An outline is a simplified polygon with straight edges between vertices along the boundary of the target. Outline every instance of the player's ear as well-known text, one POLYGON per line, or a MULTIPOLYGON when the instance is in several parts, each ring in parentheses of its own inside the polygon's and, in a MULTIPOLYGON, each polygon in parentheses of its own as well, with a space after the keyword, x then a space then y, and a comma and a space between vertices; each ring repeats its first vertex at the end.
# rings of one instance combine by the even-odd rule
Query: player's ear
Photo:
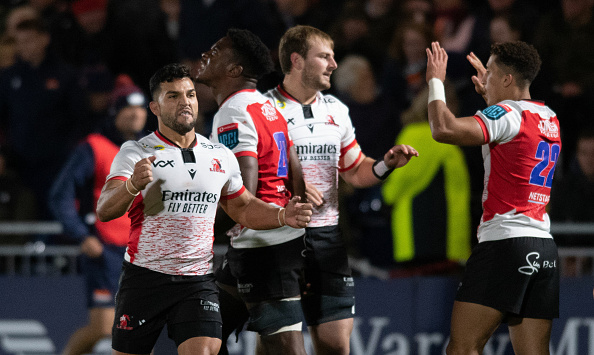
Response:
POLYGON ((512 75, 514 74, 508 73, 510 74, 505 74, 503 78, 503 84, 506 88, 513 84, 515 80, 515 77, 512 75))
POLYGON ((160 115, 160 106, 157 101, 152 101, 150 102, 149 103, 149 107, 151 111, 155 116, 159 117, 160 115))
POLYGON ((295 52, 293 52, 290 57, 291 59, 292 68, 294 68, 298 70, 302 70, 304 66, 304 58, 299 54, 295 52))
POLYGON ((240 76, 241 76, 242 72, 243 72, 243 68, 242 66, 238 64, 230 63, 227 68, 227 72, 230 77, 236 78, 240 76))

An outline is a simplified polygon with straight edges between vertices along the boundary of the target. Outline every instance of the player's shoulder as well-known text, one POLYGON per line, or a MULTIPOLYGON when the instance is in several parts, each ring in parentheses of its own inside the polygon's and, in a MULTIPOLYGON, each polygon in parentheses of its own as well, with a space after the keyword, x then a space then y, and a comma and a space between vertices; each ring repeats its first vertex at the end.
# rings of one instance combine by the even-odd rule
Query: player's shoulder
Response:
POLYGON ((221 105, 220 109, 229 109, 244 110, 248 106, 257 103, 263 104, 268 101, 268 98, 258 91, 254 89, 250 89, 248 90, 241 90, 235 93, 224 101, 221 105))
POLYGON ((318 92, 316 98, 318 105, 325 105, 328 110, 337 112, 343 112, 348 113, 348 106, 342 102, 339 98, 331 94, 326 93, 318 92))
POLYGON ((217 142, 213 142, 204 136, 200 135, 202 134, 195 133, 196 137, 196 146, 194 147, 209 149, 215 150, 218 149, 225 149, 226 147, 222 144, 217 142))

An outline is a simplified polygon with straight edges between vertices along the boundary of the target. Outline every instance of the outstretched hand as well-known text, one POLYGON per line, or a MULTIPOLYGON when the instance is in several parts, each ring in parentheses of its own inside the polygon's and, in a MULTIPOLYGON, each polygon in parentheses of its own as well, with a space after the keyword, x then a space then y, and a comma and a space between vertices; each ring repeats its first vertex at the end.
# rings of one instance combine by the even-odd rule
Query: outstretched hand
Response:
POLYGON ((472 52, 467 56, 467 59, 477 72, 477 75, 471 77, 472 82, 474 83, 476 92, 482 96, 483 96, 487 93, 483 84, 483 79, 486 73, 486 69, 478 57, 472 52))
POLYGON ((419 154, 413 147, 408 145, 398 145, 391 148, 384 156, 384 162, 388 168, 399 168, 407 164, 413 156, 418 158, 419 154))
POLYGON ((445 50, 440 46, 439 42, 431 42, 431 48, 426 49, 427 56, 427 60, 426 81, 429 82, 431 78, 436 78, 444 82, 446 77, 446 72, 447 66, 448 56, 445 50))
POLYGON ((295 228, 302 228, 307 227, 307 225, 311 219, 313 205, 310 203, 300 203, 300 196, 294 196, 289 202, 286 207, 285 212, 285 217, 284 221, 286 225, 295 228))

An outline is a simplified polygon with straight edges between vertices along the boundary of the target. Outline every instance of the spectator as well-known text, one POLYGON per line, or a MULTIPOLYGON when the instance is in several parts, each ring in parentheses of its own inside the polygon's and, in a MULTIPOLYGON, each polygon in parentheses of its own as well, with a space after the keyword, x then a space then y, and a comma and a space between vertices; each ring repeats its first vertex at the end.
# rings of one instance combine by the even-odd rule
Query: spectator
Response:
POLYGON ((398 26, 393 35, 383 69, 382 82, 382 86, 393 99, 399 101, 406 109, 413 99, 426 85, 424 79, 426 64, 426 57, 425 50, 430 44, 433 39, 432 28, 426 24, 413 22, 408 21, 398 26))
MULTIPOLYGON (((10 222, 28 220, 34 220, 36 215, 36 210, 35 199, 32 191, 24 186, 19 178, 10 167, 5 153, 0 149, 0 221, 5 222, 10 222)), ((0 244, 24 244, 27 240, 29 236, 17 235, 0 235, 0 244)))
POLYGON ((517 17, 513 15, 497 15, 491 19, 489 29, 489 36, 492 43, 500 43, 517 41, 523 38, 521 29, 520 25, 523 21, 522 19, 517 17))
MULTIPOLYGON (((409 268, 408 272, 422 273, 431 272, 446 272, 459 270, 459 266, 469 257, 471 246, 470 177, 463 151, 459 147, 435 142, 431 136, 431 130, 427 121, 428 112, 427 108, 428 90, 426 86, 417 96, 408 110, 403 113, 402 119, 405 126, 396 140, 396 144, 407 144, 415 146, 424 159, 409 162, 409 169, 398 169, 388 177, 382 187, 383 201, 392 206, 391 233, 393 244, 390 249, 392 260, 402 266, 409 268)), ((457 100, 454 88, 446 83, 448 107, 457 112, 457 100)))
POLYGON ((38 201, 39 211, 38 219, 50 218, 47 208, 47 195, 51 184, 76 138, 73 132, 79 131, 77 122, 83 121, 84 101, 78 82, 77 72, 71 67, 62 62, 47 50, 50 43, 50 35, 47 29, 38 18, 20 22, 16 28, 15 37, 18 60, 14 65, 4 70, 0 76, 0 126, 5 131, 6 146, 14 160, 16 172, 26 186, 32 189, 38 201))
POLYGON ((66 61, 76 66, 81 67, 106 63, 110 57, 111 53, 111 44, 106 32, 107 0, 77 0, 72 2, 67 11, 63 11, 54 21, 51 28, 54 48, 62 57, 66 61))
POLYGON ((140 89, 134 85, 129 78, 119 78, 119 84, 113 92, 110 114, 101 130, 86 137, 72 152, 53 185, 50 194, 50 208, 56 219, 63 224, 66 236, 80 244, 82 254, 80 260, 81 271, 85 275, 87 292, 87 305, 89 309, 89 323, 75 332, 71 337, 62 353, 66 355, 83 354, 92 352, 93 347, 100 339, 110 336, 114 318, 114 300, 124 254, 128 240, 130 221, 127 214, 109 222, 98 221, 95 210, 98 198, 109 171, 111 164, 121 145, 126 141, 140 138, 147 118, 146 100, 140 89))
MULTIPOLYGON (((365 57, 354 55, 347 55, 338 65, 332 76, 337 95, 349 108, 349 114, 357 136, 357 141, 364 150, 364 154, 374 159, 381 159, 386 151, 392 146, 401 127, 400 120, 401 107, 398 107, 397 102, 385 94, 378 85, 370 63, 365 57), (382 127, 382 134, 378 134, 377 127, 382 127)), ((355 247, 362 255, 372 259, 372 263, 378 265, 383 264, 375 254, 378 250, 373 247, 383 240, 389 240, 390 232, 389 219, 382 205, 380 185, 363 188, 350 188, 345 184, 339 193, 344 200, 348 217, 339 219, 343 231, 348 231, 351 235, 353 242, 346 244, 350 247, 355 247)))
MULTIPOLYGON (((553 222, 577 222, 594 223, 594 128, 589 128, 581 131, 578 137, 576 152, 571 159, 568 171, 562 174, 557 173, 560 179, 555 178, 550 201, 550 217, 553 222)), ((594 233, 587 235, 571 235, 555 234, 555 240, 559 246, 578 247, 594 247, 594 233)), ((579 257, 562 258, 562 273, 567 276, 576 276, 587 267, 592 268, 591 264, 587 265, 587 258, 579 257)))
MULTIPOLYGON (((543 74, 536 86, 547 89, 538 94, 555 107, 560 117, 564 117, 562 136, 564 143, 564 153, 568 157, 572 157, 575 153, 575 144, 579 131, 592 120, 589 114, 590 104, 594 98, 594 47, 590 44, 594 43, 594 0, 561 0, 561 11, 552 11, 540 22, 535 38, 535 45, 545 60, 543 64, 543 74)), ((563 161, 562 170, 567 170, 569 161, 563 161)))

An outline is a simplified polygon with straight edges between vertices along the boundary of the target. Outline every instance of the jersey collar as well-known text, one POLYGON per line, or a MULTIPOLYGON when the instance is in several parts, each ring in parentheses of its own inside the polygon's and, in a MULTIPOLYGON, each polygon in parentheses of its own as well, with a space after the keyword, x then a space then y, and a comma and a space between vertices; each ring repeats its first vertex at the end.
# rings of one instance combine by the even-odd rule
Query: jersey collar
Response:
MULTIPOLYGON (((170 140, 166 137, 157 129, 155 132, 155 134, 160 140, 169 145, 172 146, 182 149, 180 146, 170 140)), ((193 142, 190 144, 190 148, 194 147, 197 145, 197 141, 196 137, 195 137, 193 142)))
POLYGON ((255 89, 243 89, 238 91, 237 91, 231 94, 226 98, 222 101, 221 105, 219 105, 219 108, 227 101, 234 96, 240 93, 245 92, 254 92, 257 90, 255 89))
MULTIPOLYGON (((283 88, 282 83, 277 87, 280 94, 286 98, 299 104, 304 105, 304 104, 290 94, 283 88)), ((313 104, 316 102, 318 98, 318 94, 316 92, 316 96, 314 99, 309 105, 313 104)))

